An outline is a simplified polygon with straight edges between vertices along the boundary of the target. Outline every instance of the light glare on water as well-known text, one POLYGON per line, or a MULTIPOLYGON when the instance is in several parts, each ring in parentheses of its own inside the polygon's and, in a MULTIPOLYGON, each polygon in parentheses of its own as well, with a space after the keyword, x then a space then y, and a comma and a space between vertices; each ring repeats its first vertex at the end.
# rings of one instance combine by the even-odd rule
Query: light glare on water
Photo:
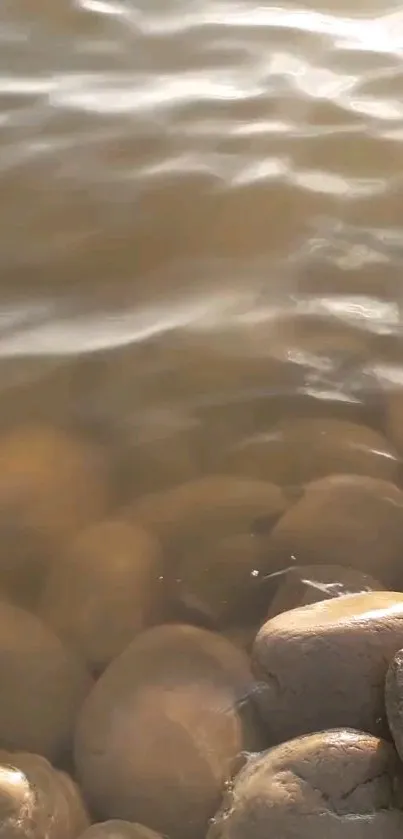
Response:
MULTIPOLYGON (((242 309, 246 288, 268 307, 297 300, 312 262, 350 320, 353 304, 340 298, 350 272, 350 297, 366 295, 370 303, 356 309, 371 329, 374 309, 388 321, 382 296, 401 259, 401 248, 387 248, 385 241, 399 223, 401 172, 403 13, 397 4, 323 2, 260 4, 249 2, 134 2, 130 0, 43 0, 3 2, 0 13, 0 180, 2 189, 0 266, 8 300, 28 308, 37 297, 52 302, 48 318, 30 322, 30 330, 0 339, 0 353, 74 353, 103 343, 107 346, 136 341, 148 331, 152 311, 152 331, 165 330, 165 323, 195 324, 203 307, 221 313, 220 300, 227 295, 242 309), (367 266, 378 275, 377 296, 364 284, 367 266), (88 339, 98 318, 97 340, 88 339)), ((259 305, 248 304, 248 320, 258 317, 259 305)))

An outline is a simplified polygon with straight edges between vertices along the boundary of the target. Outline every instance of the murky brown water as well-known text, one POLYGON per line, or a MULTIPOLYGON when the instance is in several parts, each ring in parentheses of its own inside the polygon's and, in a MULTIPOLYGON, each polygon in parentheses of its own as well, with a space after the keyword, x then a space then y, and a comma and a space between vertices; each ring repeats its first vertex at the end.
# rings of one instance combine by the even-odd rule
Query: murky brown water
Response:
MULTIPOLYGON (((390 296, 390 282, 397 297, 401 250, 400 234, 402 139, 402 69, 403 15, 397 2, 279 4, 234 2, 101 0, 3 0, 1 11, 0 105, 1 123, 1 265, 3 281, 16 289, 29 289, 24 319, 29 320, 28 298, 40 287, 44 302, 31 312, 32 321, 42 317, 53 323, 60 298, 73 300, 78 289, 87 291, 90 306, 122 304, 127 318, 104 327, 73 325, 57 336, 50 329, 3 344, 4 352, 84 349, 139 340, 144 332, 199 319, 202 307, 219 314, 232 295, 245 312, 255 291, 277 297, 286 283, 301 292, 323 287, 336 294, 390 296), (129 313, 130 300, 139 298, 144 306, 129 313), (158 293, 159 309, 151 312, 147 307, 158 293)), ((339 301, 339 313, 372 326, 396 321, 397 309, 378 308, 374 300, 339 301)))
MULTIPOLYGON (((77 410, 115 422, 138 438, 138 425, 174 428, 176 436, 200 423, 201 403, 249 405, 257 398, 260 405, 282 392, 320 397, 349 403, 378 388, 373 373, 400 378, 399 370, 384 370, 396 357, 394 341, 401 328, 401 185, 403 154, 402 66, 403 14, 396 3, 275 5, 250 2, 95 0, 4 0, 0 14, 0 187, 0 262, 3 298, 0 350, 6 415, 13 417, 27 384, 34 387, 18 411, 77 415, 77 410), (297 315, 296 322, 277 323, 283 313, 297 315), (138 418, 151 405, 154 414, 138 418)), ((228 431, 228 417, 214 421, 219 448, 228 431)), ((230 410, 229 425, 236 426, 241 412, 230 410)), ((259 428, 259 417, 254 409, 248 425, 259 428)))
POLYGON ((96 0, 5 0, 0 11, 0 188, 0 259, 2 298, 0 345, 0 379, 4 423, 35 417, 79 423, 115 439, 124 462, 130 451, 141 492, 229 466, 233 447, 280 418, 303 414, 358 419, 384 431, 384 385, 401 386, 400 349, 403 251, 400 228, 403 145, 402 67, 403 13, 397 4, 306 4, 258 5, 253 2, 144 2, 96 0))

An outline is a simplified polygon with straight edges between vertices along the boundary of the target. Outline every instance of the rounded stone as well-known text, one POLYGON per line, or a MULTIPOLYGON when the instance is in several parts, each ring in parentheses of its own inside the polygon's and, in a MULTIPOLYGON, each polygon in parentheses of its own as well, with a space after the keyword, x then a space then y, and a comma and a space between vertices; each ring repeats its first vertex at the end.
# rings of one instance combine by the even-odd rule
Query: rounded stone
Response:
POLYGON ((138 637, 105 671, 84 704, 78 720, 75 747, 77 774, 85 795, 95 813, 102 818, 138 820, 164 835, 194 839, 204 836, 209 818, 214 814, 226 783, 235 769, 243 749, 257 749, 260 744, 260 731, 257 725, 253 700, 256 687, 246 655, 221 636, 191 626, 167 625, 149 630, 138 637))
POLYGON ((169 596, 178 607, 177 613, 181 617, 191 612, 193 619, 214 627, 228 623, 236 612, 239 602, 242 609, 248 602, 252 610, 262 574, 267 571, 267 536, 290 502, 279 487, 267 482, 221 475, 212 475, 173 488, 169 491, 145 497, 135 505, 130 515, 134 521, 141 521, 148 530, 157 533, 163 545, 166 560, 165 569, 165 581, 169 596))
POLYGON ((260 710, 267 727, 269 742, 278 743, 299 735, 334 727, 353 727, 377 734, 382 734, 387 731, 385 715, 384 684, 388 663, 403 645, 403 594, 383 591, 348 595, 285 612, 267 621, 258 634, 253 647, 252 658, 255 675, 260 681, 260 689, 257 695, 260 710))
POLYGON ((52 759, 61 754, 70 746, 77 712, 91 685, 91 679, 81 659, 36 617, 21 609, 5 602, 0 602, 0 746, 13 750, 21 749, 40 754, 52 759))
POLYGON ((65 839, 75 839, 89 824, 87 813, 77 786, 65 773, 54 769, 46 759, 37 755, 26 753, 9 753, 2 751, 0 757, 0 839, 65 839))
POLYGON ((35 839, 36 820, 35 816, 36 804, 36 794, 23 772, 9 765, 0 765, 0 839, 35 839))
POLYGON ((87 529, 80 534, 65 553, 51 568, 45 586, 40 605, 40 614, 44 621, 51 625, 55 632, 77 649, 85 658, 90 668, 96 671, 103 669, 151 620, 156 607, 159 586, 158 579, 161 572, 161 553, 157 540, 142 528, 123 521, 110 519, 87 529))
POLYGON ((378 577, 386 586, 399 588, 403 577, 400 570, 403 541, 403 493, 395 484, 377 479, 352 475, 333 475, 307 485, 302 496, 279 521, 270 534, 269 547, 273 565, 280 569, 295 563, 299 565, 323 564, 344 565, 378 577))
POLYGON ((281 582, 270 604, 266 618, 271 618, 283 612, 306 605, 350 594, 368 591, 382 591, 385 587, 369 575, 359 571, 341 566, 333 565, 314 565, 310 566, 292 566, 279 576, 281 582))
POLYGON ((153 529, 168 543, 195 539, 207 532, 211 535, 227 537, 240 532, 252 532, 256 523, 267 524, 268 529, 287 510, 288 502, 283 491, 273 484, 263 481, 256 481, 245 478, 216 474, 181 484, 165 492, 148 495, 133 504, 130 511, 131 516, 153 529))
POLYGON ((248 475, 257 479, 272 481, 281 485, 299 485, 337 472, 360 474, 387 480, 395 480, 399 464, 396 451, 382 434, 361 424, 335 419, 320 418, 284 419, 265 432, 242 440, 229 452, 228 465, 239 475, 248 475))
POLYGON ((250 759, 235 780, 210 828, 206 839, 316 839, 399 839, 403 828, 403 786, 401 770, 392 746, 384 741, 360 731, 338 729, 322 732, 294 739, 250 759))

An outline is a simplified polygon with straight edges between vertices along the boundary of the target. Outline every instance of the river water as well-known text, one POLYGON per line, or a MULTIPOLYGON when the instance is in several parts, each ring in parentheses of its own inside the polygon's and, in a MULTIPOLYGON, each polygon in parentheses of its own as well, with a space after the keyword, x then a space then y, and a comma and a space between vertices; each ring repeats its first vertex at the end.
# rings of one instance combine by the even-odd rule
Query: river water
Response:
POLYGON ((330 404, 356 402, 383 377, 400 381, 397 347, 401 328, 403 173, 403 12, 399 3, 375 0, 259 3, 252 0, 3 0, 0 12, 0 265, 2 290, 1 385, 14 412, 16 392, 33 383, 36 406, 52 403, 51 413, 63 413, 83 397, 86 412, 119 419, 118 427, 132 428, 134 409, 151 408, 158 428, 192 426, 189 416, 173 419, 170 407, 234 402, 243 404, 295 388, 330 404), (277 375, 279 361, 298 370, 298 380, 277 375), (275 359, 276 373, 265 379, 260 368, 275 359), (45 372, 51 384, 44 399, 39 386, 45 372))

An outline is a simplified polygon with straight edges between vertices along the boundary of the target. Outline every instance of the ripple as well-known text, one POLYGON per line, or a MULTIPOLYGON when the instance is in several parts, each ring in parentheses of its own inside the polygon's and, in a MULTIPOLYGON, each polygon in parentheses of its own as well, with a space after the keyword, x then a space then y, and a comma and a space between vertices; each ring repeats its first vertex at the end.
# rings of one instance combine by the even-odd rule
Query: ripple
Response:
POLYGON ((0 184, 4 198, 0 213, 0 262, 5 282, 52 292, 57 286, 74 299, 79 286, 93 289, 94 310, 61 317, 51 310, 46 323, 17 329, 15 339, 0 332, 0 354, 90 351, 107 345, 144 340, 152 329, 181 329, 198 317, 203 306, 223 320, 229 284, 234 277, 233 299, 255 311, 241 291, 265 288, 273 301, 287 275, 286 295, 319 297, 320 283, 338 303, 337 316, 361 321, 369 331, 391 330, 394 313, 380 302, 376 316, 376 294, 382 297, 382 271, 392 271, 384 281, 385 297, 397 296, 401 259, 400 207, 402 202, 401 143, 403 136, 403 77, 400 64, 403 50, 403 13, 396 4, 323 2, 256 4, 249 0, 226 2, 195 0, 135 0, 58 0, 5 0, 0 9, 0 184), (127 309, 111 306, 110 318, 94 306, 101 289, 113 285, 123 288, 127 309), (175 301, 161 303, 161 297, 175 291, 175 301), (146 296, 148 306, 135 307, 146 296))

